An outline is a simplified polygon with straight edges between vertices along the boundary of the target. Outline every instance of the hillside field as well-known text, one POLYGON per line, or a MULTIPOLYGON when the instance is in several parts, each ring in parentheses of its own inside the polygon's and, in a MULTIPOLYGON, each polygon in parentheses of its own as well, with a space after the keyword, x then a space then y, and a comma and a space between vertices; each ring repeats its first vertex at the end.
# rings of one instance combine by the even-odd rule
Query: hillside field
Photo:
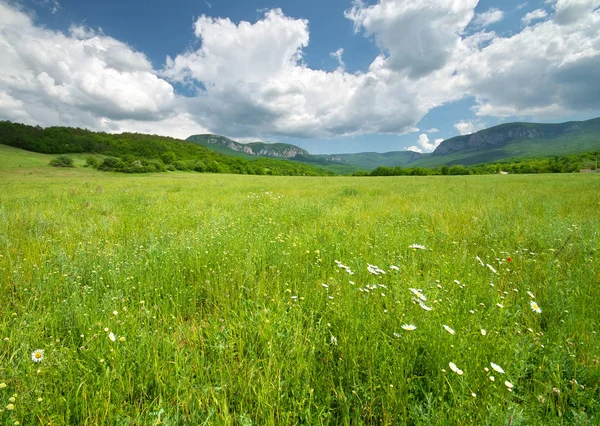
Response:
POLYGON ((0 164, 0 425, 109 425, 596 425, 600 423, 600 174, 449 176, 369 178, 224 175, 179 172, 131 175, 101 172, 87 168, 55 169, 45 165, 50 156, 14 159, 23 153, 2 148, 0 164))

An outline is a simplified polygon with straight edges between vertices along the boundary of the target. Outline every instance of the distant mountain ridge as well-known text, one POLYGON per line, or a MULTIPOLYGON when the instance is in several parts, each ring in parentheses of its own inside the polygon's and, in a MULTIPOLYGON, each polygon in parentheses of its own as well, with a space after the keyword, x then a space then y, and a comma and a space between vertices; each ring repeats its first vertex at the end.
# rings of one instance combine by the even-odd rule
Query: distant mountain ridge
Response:
POLYGON ((504 124, 481 130, 472 134, 454 137, 443 141, 432 154, 437 155, 445 155, 468 149, 490 146, 494 146, 518 140, 524 141, 538 139, 548 139, 571 135, 577 135, 583 132, 591 130, 595 133, 600 132, 600 118, 584 121, 575 121, 553 124, 527 123, 517 122, 504 124))
POLYGON ((250 155, 257 156, 279 158, 289 159, 301 155, 310 156, 309 152, 294 145, 282 143, 266 143, 262 142, 240 143, 223 136, 211 134, 190 135, 186 140, 210 148, 217 150, 225 148, 229 151, 233 151, 250 155))
POLYGON ((469 165, 488 162, 494 162, 517 158, 545 157, 600 150, 600 117, 586 121, 575 121, 553 124, 516 122, 503 124, 485 129, 472 134, 453 137, 442 142, 433 153, 424 154, 411 151, 395 151, 384 153, 371 152, 332 154, 311 154, 305 150, 294 145, 282 143, 271 144, 259 142, 243 144, 222 136, 214 135, 192 135, 187 140, 229 155, 273 157, 287 159, 325 167, 340 173, 373 169, 380 166, 425 167, 435 167, 443 165, 469 165))

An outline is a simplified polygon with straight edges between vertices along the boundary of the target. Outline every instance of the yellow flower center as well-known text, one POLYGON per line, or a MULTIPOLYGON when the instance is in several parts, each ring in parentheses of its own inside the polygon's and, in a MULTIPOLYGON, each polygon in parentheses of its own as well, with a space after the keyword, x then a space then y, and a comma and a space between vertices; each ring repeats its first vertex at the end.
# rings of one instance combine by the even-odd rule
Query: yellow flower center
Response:
POLYGON ((42 356, 41 352, 36 352, 34 356, 35 356, 36 359, 38 359, 42 357, 42 356))

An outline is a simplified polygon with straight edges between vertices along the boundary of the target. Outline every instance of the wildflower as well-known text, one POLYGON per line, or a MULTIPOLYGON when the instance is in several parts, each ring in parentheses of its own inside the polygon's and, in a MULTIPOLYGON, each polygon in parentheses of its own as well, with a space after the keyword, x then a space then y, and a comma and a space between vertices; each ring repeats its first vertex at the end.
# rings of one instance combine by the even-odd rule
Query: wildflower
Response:
POLYGON ((490 381, 494 382, 495 381, 495 377, 493 376, 489 376, 490 381))
POLYGON ((118 311, 114 310, 116 311, 113 311, 113 315, 117 316, 118 315, 118 311))
POLYGON ((497 303, 496 306, 501 309, 505 308, 504 307, 501 303, 497 303))
POLYGON ((400 269, 398 266, 392 265, 391 264, 390 269, 397 271, 401 270, 400 269))
POLYGON ((329 288, 330 287, 326 284, 324 283, 320 284, 325 288, 329 288))
POLYGON ((14 396, 10 398, 9 397, 9 402, 13 403, 16 402, 16 398, 14 396))
POLYGON ((42 402, 43 400, 43 398, 39 397, 37 400, 37 402, 42 402))
POLYGON ((7 387, 6 383, 2 382, 1 384, 0 382, 0 389, 3 389, 7 387))
POLYGON ((476 396, 476 392, 475 394, 474 392, 470 395, 474 398, 476 398, 477 394, 476 396))
POLYGON ((530 301, 530 305, 532 310, 539 314, 541 314, 542 311, 538 304, 534 301, 532 301, 534 300, 530 301))
POLYGON ((513 261, 512 260, 511 257, 507 257, 506 261, 509 262, 513 261))
POLYGON ((443 325, 444 329, 449 333, 452 335, 456 334, 455 333, 455 330, 450 327, 446 325, 443 325))
POLYGON ((33 362, 40 362, 43 360, 44 356, 44 351, 41 349, 37 349, 31 354, 31 358, 33 362))
POLYGON ((422 294, 420 290, 413 288, 409 288, 410 291, 417 297, 421 300, 423 301, 427 301, 427 298, 422 294))
POLYGON ((110 332, 108 336, 109 339, 113 342, 117 341, 116 340, 116 338, 113 332, 110 332))
POLYGON ((480 331, 482 336, 486 336, 487 332, 485 329, 481 329, 480 331))
POLYGON ((427 250, 427 248, 423 245, 417 244, 413 244, 409 246, 409 248, 417 250, 427 250))
POLYGON ((368 264, 368 272, 369 272, 375 275, 386 274, 385 271, 381 270, 379 267, 374 265, 368 264))
POLYGON ((336 346, 338 345, 338 341, 336 337, 332 335, 330 340, 332 345, 336 346))
POLYGON ((535 295, 530 291, 527 291, 527 294, 533 299, 535 299, 535 295))
POLYGON ((400 327, 406 331, 414 331, 416 328, 416 326, 412 324, 404 324, 400 327))
POLYGON ((123 336, 119 338, 120 343, 121 342, 125 342, 126 340, 125 336, 123 336))
POLYGON ((450 369, 454 372, 460 376, 464 375, 463 374, 463 371, 456 366, 457 365, 452 362, 450 362, 449 365, 450 369))
POLYGON ((491 367, 497 372, 504 374, 505 374, 505 371, 498 365, 492 362, 490 362, 491 367))
POLYGON ((497 272, 495 268, 491 265, 490 264, 486 264, 486 265, 493 273, 497 274, 497 272))
POLYGON ((15 407, 14 404, 11 403, 7 405, 6 408, 9 412, 10 411, 14 410, 15 407))
POLYGON ((481 266, 485 266, 485 265, 479 256, 476 256, 476 260, 478 261, 481 266))
POLYGON ((421 308, 427 311, 431 311, 432 309, 432 308, 426 305, 420 300, 418 302, 421 308))
POLYGON ((513 387, 514 387, 513 384, 508 381, 505 381, 504 383, 508 390, 511 391, 512 391, 513 387))
POLYGON ((396 332, 395 332, 394 331, 393 335, 398 338, 402 336, 398 333, 396 332))

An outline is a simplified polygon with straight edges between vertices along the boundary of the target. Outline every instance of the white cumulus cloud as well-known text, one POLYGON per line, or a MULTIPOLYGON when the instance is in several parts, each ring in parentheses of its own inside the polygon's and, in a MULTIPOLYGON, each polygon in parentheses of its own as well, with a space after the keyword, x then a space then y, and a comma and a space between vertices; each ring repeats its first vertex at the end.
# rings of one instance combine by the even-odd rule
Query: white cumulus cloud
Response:
POLYGON ((482 13, 477 14, 473 20, 473 23, 477 26, 482 28, 501 21, 504 17, 504 12, 501 10, 496 8, 492 8, 487 11, 482 13))
POLYGON ((469 121, 462 120, 457 123, 454 124, 454 127, 459 131, 460 135, 465 135, 474 133, 485 128, 485 125, 481 123, 474 123, 471 121, 469 121))
POLYGON ((422 133, 419 137, 417 145, 406 148, 407 151, 411 151, 421 153, 429 153, 433 151, 445 140, 441 138, 435 139, 432 143, 426 133, 422 133))
POLYGON ((0 1, 0 108, 0 114, 4 117, 33 124, 83 126, 100 130, 119 129, 120 120, 146 122, 162 121, 178 114, 174 107, 176 98, 173 88, 169 82, 157 76, 145 55, 132 49, 124 43, 82 27, 72 27, 69 34, 51 30, 35 25, 31 17, 14 7, 0 1))
POLYGON ((543 19, 547 17, 548 16, 547 12, 543 9, 537 9, 533 11, 526 14, 521 20, 521 21, 524 25, 528 25, 533 21, 543 19))

